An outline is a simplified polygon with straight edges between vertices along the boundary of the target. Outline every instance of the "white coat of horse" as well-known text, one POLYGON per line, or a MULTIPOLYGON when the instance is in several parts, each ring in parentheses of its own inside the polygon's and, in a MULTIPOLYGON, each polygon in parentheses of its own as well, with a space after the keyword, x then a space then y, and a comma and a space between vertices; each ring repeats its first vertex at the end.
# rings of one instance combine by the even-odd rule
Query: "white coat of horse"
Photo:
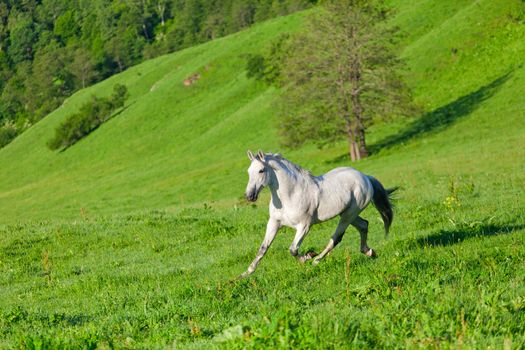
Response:
POLYGON ((284 225, 295 229, 296 233, 290 248, 290 254, 303 262, 314 257, 313 263, 317 264, 340 242, 348 226, 352 225, 359 231, 361 238, 361 252, 370 257, 376 257, 376 252, 367 246, 368 222, 358 215, 372 202, 380 213, 384 223, 386 235, 393 220, 393 212, 389 197, 395 189, 385 189, 379 181, 350 167, 336 168, 321 176, 314 176, 308 171, 282 157, 278 154, 264 153, 260 151, 255 155, 249 150, 248 155, 251 163, 248 169, 249 179, 245 194, 248 201, 255 202, 261 190, 267 186, 271 192, 271 199, 269 207, 269 218, 264 239, 254 260, 240 277, 245 277, 253 273, 273 241, 279 228, 284 225), (336 229, 325 249, 318 255, 312 251, 299 256, 299 247, 313 224, 328 220, 339 215, 340 219, 336 229))

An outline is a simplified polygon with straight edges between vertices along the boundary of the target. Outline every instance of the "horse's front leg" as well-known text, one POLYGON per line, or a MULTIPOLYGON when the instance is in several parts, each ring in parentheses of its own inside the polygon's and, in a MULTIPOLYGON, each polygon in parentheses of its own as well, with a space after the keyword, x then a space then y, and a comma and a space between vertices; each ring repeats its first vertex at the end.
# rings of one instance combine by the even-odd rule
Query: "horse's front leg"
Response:
POLYGON ((263 241, 255 258, 246 271, 239 276, 239 278, 243 278, 253 273, 256 269, 260 261, 264 256, 267 250, 270 246, 274 239, 279 228, 280 228, 280 224, 277 220, 270 218, 267 224, 266 233, 263 241))
POLYGON ((303 255, 298 255, 300 246, 303 240, 309 231, 311 225, 307 224, 301 224, 296 227, 296 234, 292 243, 290 247, 290 252, 292 256, 296 257, 299 261, 303 263, 308 260, 318 255, 314 252, 308 252, 303 255))

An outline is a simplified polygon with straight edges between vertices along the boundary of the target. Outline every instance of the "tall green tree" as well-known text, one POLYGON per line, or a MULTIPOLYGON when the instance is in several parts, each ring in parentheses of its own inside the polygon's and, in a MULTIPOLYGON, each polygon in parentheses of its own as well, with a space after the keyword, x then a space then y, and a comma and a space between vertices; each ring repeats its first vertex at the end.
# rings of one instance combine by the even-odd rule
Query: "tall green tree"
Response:
POLYGON ((27 13, 11 10, 8 21, 8 27, 10 34, 10 44, 8 48, 8 53, 12 62, 16 64, 26 60, 31 60, 33 56, 33 46, 37 39, 37 32, 32 19, 27 13))
POLYGON ((95 67, 94 60, 86 49, 82 48, 79 48, 74 51, 73 58, 68 67, 68 70, 72 73, 76 80, 76 85, 84 88, 90 84, 96 78, 97 74, 95 67))
POLYGON ((232 20, 233 31, 234 31, 250 26, 252 23, 253 25, 256 8, 255 1, 251 0, 246 0, 242 2, 235 2, 232 6, 231 14, 232 20))
POLYGON ((63 99, 71 94, 74 90, 74 77, 67 69, 68 64, 71 60, 70 54, 66 49, 61 47, 57 42, 52 42, 42 50, 38 51, 33 62, 31 75, 26 78, 25 87, 27 98, 27 107, 30 112, 28 119, 32 123, 37 121, 59 106, 63 99))
POLYGON ((54 34, 58 37, 64 42, 66 42, 77 35, 80 29, 78 25, 77 20, 75 17, 75 12, 72 10, 68 10, 57 18, 54 23, 54 34))
POLYGON ((281 131, 285 145, 296 146, 312 140, 322 145, 344 139, 348 140, 350 158, 355 161, 367 156, 366 130, 375 120, 396 117, 410 112, 410 93, 401 78, 402 63, 395 55, 392 40, 395 36, 395 30, 386 28, 385 21, 388 12, 379 1, 359 0, 338 0, 326 2, 323 7, 308 18, 306 30, 294 39, 282 69, 282 81, 288 86, 280 104, 282 120, 281 131))
POLYGON ((7 28, 9 13, 9 9, 6 3, 0 2, 0 52, 4 52, 5 50, 6 45, 7 47, 6 39, 8 39, 8 28, 7 28))

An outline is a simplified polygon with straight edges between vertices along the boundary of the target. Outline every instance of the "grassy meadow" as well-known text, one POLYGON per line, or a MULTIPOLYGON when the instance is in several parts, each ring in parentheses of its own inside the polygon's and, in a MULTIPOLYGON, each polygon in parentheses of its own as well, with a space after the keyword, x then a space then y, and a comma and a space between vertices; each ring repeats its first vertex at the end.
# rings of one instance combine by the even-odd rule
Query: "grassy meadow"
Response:
MULTIPOLYGON (((406 32, 398 47, 407 62, 409 83, 423 112, 415 118, 372 127, 369 134, 372 157, 351 165, 376 177, 388 187, 397 186, 395 217, 389 239, 385 239, 378 213, 371 206, 362 215, 370 221, 369 245, 379 253, 374 261, 359 253, 359 234, 351 227, 336 250, 317 267, 297 263, 287 251, 294 232, 282 229, 253 277, 239 281, 234 280, 253 259, 265 232, 269 192, 264 192, 256 205, 248 205, 242 197, 247 178, 246 148, 278 152, 318 174, 349 163, 344 142, 321 150, 308 146, 294 151, 280 148, 272 103, 280 91, 245 78, 245 55, 263 50, 281 33, 299 30, 305 13, 271 20, 234 35, 145 62, 72 96, 63 105, 0 151, 0 348, 54 349, 99 348, 468 348, 525 349, 525 73, 525 2, 516 0, 406 1, 390 0, 397 10, 391 22, 406 32), (126 84, 131 95, 124 110, 87 137, 63 152, 52 152, 45 146, 58 124, 92 95, 108 96, 116 83, 126 84), (202 77, 188 88, 183 80, 197 71, 202 77)), ((336 226, 335 220, 314 227, 301 248, 322 250, 336 226)))

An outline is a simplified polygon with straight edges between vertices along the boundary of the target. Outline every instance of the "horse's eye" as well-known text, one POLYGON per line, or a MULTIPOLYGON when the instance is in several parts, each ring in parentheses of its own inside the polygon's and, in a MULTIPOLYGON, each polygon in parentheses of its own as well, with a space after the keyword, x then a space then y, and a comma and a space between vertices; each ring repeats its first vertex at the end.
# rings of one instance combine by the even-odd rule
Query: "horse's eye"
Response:
POLYGON ((264 167, 263 169, 259 170, 259 173, 264 173, 265 169, 264 171, 264 167))

